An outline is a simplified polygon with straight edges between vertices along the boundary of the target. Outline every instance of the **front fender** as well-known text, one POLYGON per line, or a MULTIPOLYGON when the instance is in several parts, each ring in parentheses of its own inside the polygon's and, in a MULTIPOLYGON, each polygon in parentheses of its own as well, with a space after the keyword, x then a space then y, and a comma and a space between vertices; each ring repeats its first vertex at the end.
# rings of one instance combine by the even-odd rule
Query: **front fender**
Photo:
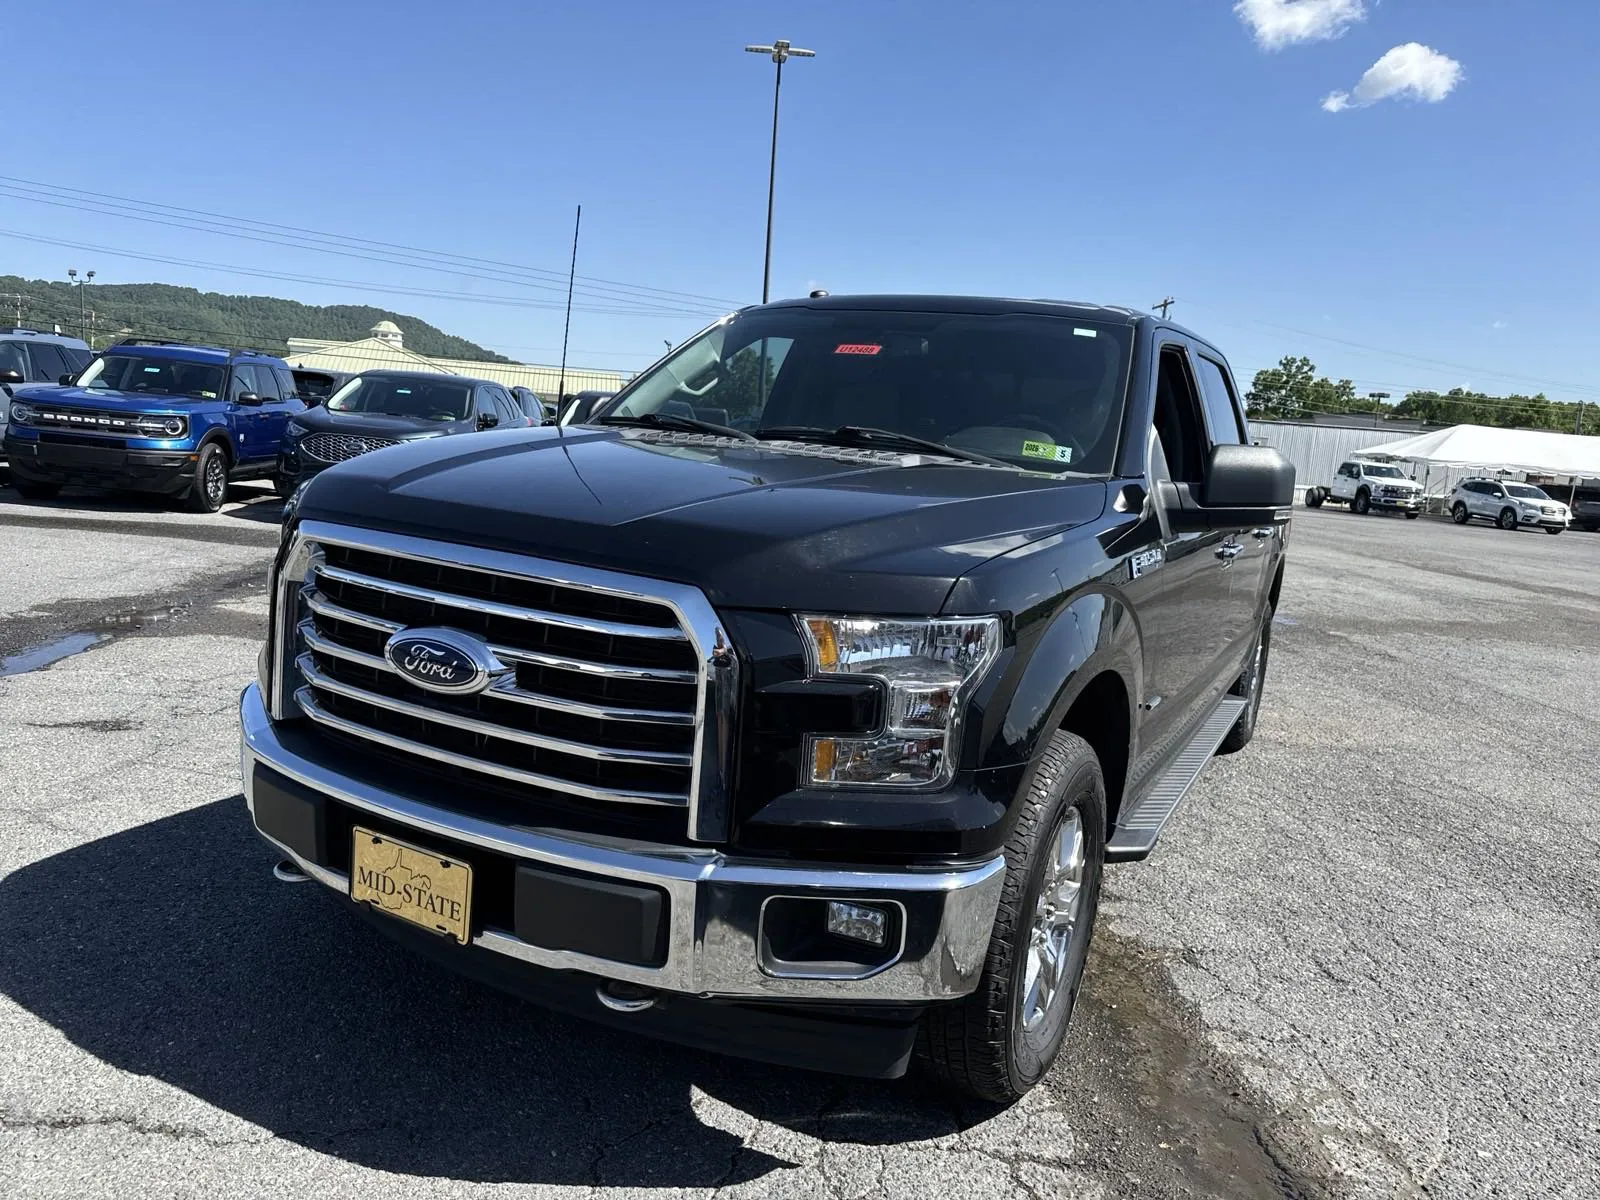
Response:
POLYGON ((1032 762, 1047 739, 1054 733, 1086 686, 1101 673, 1112 672, 1120 679, 1129 702, 1128 728, 1137 728, 1133 710, 1143 695, 1142 660, 1137 622, 1123 599, 1110 589, 1094 589, 1073 596, 1030 638, 1020 629, 1011 686, 996 698, 998 715, 985 721, 990 731, 980 760, 983 767, 998 767, 1032 762))

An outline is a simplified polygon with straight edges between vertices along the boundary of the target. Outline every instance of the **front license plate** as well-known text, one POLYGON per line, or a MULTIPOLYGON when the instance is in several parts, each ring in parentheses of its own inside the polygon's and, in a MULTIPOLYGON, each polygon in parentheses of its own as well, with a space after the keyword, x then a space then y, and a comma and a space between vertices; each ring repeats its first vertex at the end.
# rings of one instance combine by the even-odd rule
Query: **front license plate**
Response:
POLYGON ((471 866, 356 826, 353 831, 350 896, 355 902, 368 904, 384 912, 466 944, 469 939, 472 874, 471 866))

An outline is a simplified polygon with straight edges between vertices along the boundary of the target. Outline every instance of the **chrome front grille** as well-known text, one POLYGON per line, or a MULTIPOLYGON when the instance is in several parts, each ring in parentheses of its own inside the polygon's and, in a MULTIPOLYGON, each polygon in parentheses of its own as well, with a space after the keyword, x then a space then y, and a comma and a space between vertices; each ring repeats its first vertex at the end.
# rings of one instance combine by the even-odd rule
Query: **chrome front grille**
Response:
POLYGON ((314 433, 305 437, 300 444, 302 453, 323 463, 338 463, 375 450, 398 444, 400 439, 385 438, 372 436, 326 433, 314 433))
POLYGON ((712 841, 725 833, 724 751, 738 669, 714 614, 696 589, 500 553, 306 522, 279 592, 283 717, 301 716, 328 732, 421 766, 452 769, 463 779, 538 798, 685 810, 691 838, 712 841), (394 633, 421 627, 445 627, 480 637, 509 670, 474 695, 445 695, 419 687, 391 665, 383 650, 394 633), (708 709, 722 713, 722 721, 702 720, 708 709))

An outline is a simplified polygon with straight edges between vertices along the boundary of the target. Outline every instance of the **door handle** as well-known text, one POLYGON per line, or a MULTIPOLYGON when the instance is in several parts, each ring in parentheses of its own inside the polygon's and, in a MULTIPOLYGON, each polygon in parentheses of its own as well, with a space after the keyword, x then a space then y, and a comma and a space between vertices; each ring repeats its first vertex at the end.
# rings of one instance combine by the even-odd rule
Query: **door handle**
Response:
POLYGON ((1243 547, 1241 543, 1229 541, 1222 544, 1215 551, 1216 557, 1229 563, 1242 551, 1243 547))

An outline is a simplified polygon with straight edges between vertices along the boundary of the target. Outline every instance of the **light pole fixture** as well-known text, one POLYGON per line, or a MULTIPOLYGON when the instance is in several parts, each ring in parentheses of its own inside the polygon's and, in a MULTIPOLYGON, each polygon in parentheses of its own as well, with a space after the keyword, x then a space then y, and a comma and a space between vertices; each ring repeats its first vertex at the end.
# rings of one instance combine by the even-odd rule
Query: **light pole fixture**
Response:
POLYGON ((779 102, 783 64, 791 57, 807 58, 815 57, 815 51, 793 47, 787 40, 779 40, 771 45, 746 45, 745 52, 769 55, 776 65, 770 161, 769 166, 769 191, 767 211, 766 236, 763 277, 762 302, 768 302, 770 289, 770 269, 778 128, 779 102))
POLYGON ((78 280, 78 274, 75 268, 69 268, 67 274, 70 282, 76 284, 80 297, 80 336, 87 344, 87 319, 86 300, 84 294, 84 287, 95 277, 96 271, 88 270, 82 280, 78 280))

